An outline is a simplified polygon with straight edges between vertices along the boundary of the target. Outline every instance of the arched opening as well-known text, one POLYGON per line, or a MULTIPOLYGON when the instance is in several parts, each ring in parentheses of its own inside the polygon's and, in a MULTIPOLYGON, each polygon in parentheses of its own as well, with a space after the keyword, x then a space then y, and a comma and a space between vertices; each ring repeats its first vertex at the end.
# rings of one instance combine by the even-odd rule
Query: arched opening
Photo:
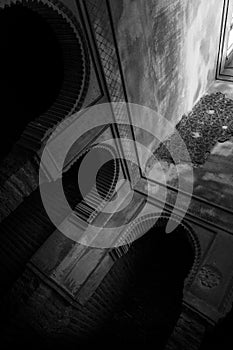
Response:
MULTIPOLYGON (((171 234, 166 234, 165 230, 167 219, 161 217, 154 226, 143 236, 134 242, 126 255, 119 259, 116 263, 115 270, 118 275, 124 275, 125 266, 130 265, 131 272, 128 278, 130 285, 124 292, 124 296, 117 311, 112 319, 104 329, 104 334, 108 334, 109 338, 114 338, 114 342, 128 344, 138 344, 153 345, 157 349, 163 349, 177 321, 180 314, 183 294, 184 281, 188 274, 194 262, 194 253, 192 245, 190 243, 189 230, 180 224, 171 234)), ((124 286, 119 286, 119 288, 124 288, 124 286)))
POLYGON ((113 195, 119 175, 119 160, 114 157, 113 150, 107 147, 99 147, 97 146, 93 147, 82 154, 66 173, 63 174, 62 182, 65 195, 69 204, 72 209, 76 208, 76 213, 82 217, 84 213, 86 220, 93 213, 102 200, 108 200, 113 195), (70 189, 71 187, 75 189, 76 198, 79 198, 79 202, 83 201, 84 208, 82 205, 83 210, 74 203, 73 198, 74 193, 70 189), (88 159, 87 163, 84 163, 84 168, 81 170, 83 175, 81 178, 81 189, 80 186, 80 168, 88 155, 91 157, 88 159), (92 177, 92 172, 98 169, 95 177, 92 177), (92 191, 95 185, 97 191, 92 191), (87 195, 91 193, 91 197, 87 195), (87 196, 87 200, 85 201, 86 196, 87 196))
POLYGON ((0 111, 1 119, 0 154, 1 158, 6 155, 24 132, 27 146, 31 142, 39 144, 45 133, 70 113, 77 104, 81 97, 84 86, 85 75, 83 49, 79 36, 66 17, 62 16, 57 10, 41 1, 27 1, 21 0, 0 8, 0 33, 1 53, 0 57, 1 73, 0 89, 1 103, 0 111), (25 132, 25 128, 36 119, 37 123, 31 124, 25 132))
POLYGON ((62 85, 64 72, 62 49, 55 34, 49 24, 38 14, 30 9, 20 5, 15 5, 0 11, 0 33, 1 53, 0 57, 1 75, 0 89, 1 103, 1 116, 2 130, 1 140, 5 134, 8 140, 4 140, 4 149, 9 149, 12 143, 18 139, 27 124, 32 120, 38 117, 48 109, 57 97, 62 85))

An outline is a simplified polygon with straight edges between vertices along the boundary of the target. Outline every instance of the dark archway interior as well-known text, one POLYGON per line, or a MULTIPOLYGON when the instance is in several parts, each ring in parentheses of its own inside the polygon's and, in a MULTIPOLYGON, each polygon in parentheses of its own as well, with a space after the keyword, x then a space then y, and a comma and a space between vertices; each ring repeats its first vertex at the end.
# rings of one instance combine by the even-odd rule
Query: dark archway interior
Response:
MULTIPOLYGON (((74 195, 72 191, 72 198, 70 188, 74 188, 79 202, 91 191, 95 184, 99 197, 106 200, 108 194, 113 193, 118 178, 119 172, 119 164, 118 160, 108 160, 110 155, 109 151, 102 148, 94 148, 82 155, 71 167, 68 172, 64 173, 62 178, 63 188, 66 198, 72 209, 74 208, 73 195, 74 195), (84 164, 83 172, 84 176, 82 184, 82 192, 80 189, 78 175, 79 177, 80 167, 84 164), (98 169, 95 179, 93 184, 92 178, 88 175, 92 175, 93 169, 98 169), (87 153, 91 153, 91 157, 87 163, 87 164, 81 162, 85 162, 85 157, 89 154, 87 153), (105 159, 107 160, 99 168, 98 165, 105 159), (85 165, 86 164, 87 168, 86 169, 85 165)), ((96 207, 95 203, 92 204, 94 209, 96 207)))
POLYGON ((133 243, 128 254, 128 260, 133 260, 133 277, 130 284, 130 288, 126 291, 124 299, 112 319, 104 330, 104 334, 108 334, 107 338, 114 338, 116 343, 153 345, 157 349, 163 349, 176 323, 181 311, 181 305, 183 293, 184 280, 187 276, 194 262, 194 253, 193 248, 189 241, 186 229, 181 225, 172 233, 167 235, 165 232, 165 223, 152 228, 148 233, 133 243))
POLYGON ((0 149, 1 156, 5 155, 12 146, 15 141, 17 141, 28 122, 32 121, 48 109, 54 102, 59 92, 62 85, 64 73, 64 67, 62 49, 53 30, 43 17, 32 10, 19 4, 17 4, 0 10, 0 31, 1 53, 0 57, 1 75, 0 86, 1 106, 0 110, 1 126, 0 149))

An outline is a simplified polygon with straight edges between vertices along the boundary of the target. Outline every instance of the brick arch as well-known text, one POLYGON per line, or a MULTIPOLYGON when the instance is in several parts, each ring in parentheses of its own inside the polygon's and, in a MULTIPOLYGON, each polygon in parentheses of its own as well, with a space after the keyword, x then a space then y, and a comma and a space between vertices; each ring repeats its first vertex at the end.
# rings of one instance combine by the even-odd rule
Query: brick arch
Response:
MULTIPOLYGON (((155 225, 159 222, 166 226, 166 223, 170 217, 170 214, 162 213, 161 215, 155 214, 146 214, 138 219, 134 220, 129 226, 122 237, 120 238, 130 245, 134 241, 136 237, 140 237, 150 230, 154 225, 155 220, 157 221, 155 225)), ((182 226, 185 231, 187 235, 187 238, 191 246, 194 253, 194 259, 193 264, 186 278, 184 284, 187 288, 192 282, 198 270, 200 265, 201 253, 201 247, 198 236, 190 226, 184 221, 180 222, 180 217, 172 215, 172 220, 177 222, 181 226, 182 226)))
POLYGON ((43 142, 48 136, 52 129, 60 122, 69 115, 73 113, 80 108, 86 95, 89 82, 90 68, 89 54, 84 35, 78 21, 69 9, 63 4, 57 0, 3 0, 0 5, 0 11, 9 10, 18 6, 26 8, 35 13, 48 23, 54 33, 61 48, 63 60, 63 81, 59 92, 57 96, 51 104, 50 107, 33 120, 28 123, 21 137, 18 142, 21 146, 33 151, 40 149, 43 142))

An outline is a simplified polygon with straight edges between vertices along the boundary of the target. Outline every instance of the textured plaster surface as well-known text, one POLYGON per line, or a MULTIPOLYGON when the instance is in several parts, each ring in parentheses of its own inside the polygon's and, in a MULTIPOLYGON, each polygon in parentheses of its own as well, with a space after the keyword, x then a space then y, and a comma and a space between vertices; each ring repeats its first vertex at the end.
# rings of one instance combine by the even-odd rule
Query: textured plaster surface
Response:
MULTIPOLYGON (((194 0, 190 1, 172 0, 150 0, 146 1, 140 0, 119 0, 116 7, 115 1, 111 1, 112 11, 120 56, 129 102, 149 107, 163 118, 170 120, 174 126, 180 120, 182 115, 190 111, 195 103, 202 95, 215 78, 215 70, 218 48, 223 0, 194 0)), ((138 140, 143 140, 143 144, 152 150, 157 146, 143 131, 136 133, 138 140)), ((152 132, 159 125, 141 115, 141 119, 149 125, 152 132)))

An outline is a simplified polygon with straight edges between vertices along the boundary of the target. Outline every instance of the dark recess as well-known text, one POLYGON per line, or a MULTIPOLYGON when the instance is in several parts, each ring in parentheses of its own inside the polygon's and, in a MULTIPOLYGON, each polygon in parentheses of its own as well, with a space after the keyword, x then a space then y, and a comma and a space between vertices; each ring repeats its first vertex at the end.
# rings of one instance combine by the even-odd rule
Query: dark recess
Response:
POLYGON ((64 70, 63 56, 62 49, 53 30, 46 20, 34 11, 20 4, 17 4, 0 10, 0 31, 1 53, 0 57, 1 75, 0 86, 1 106, 0 113, 1 123, 0 156, 7 154, 11 147, 19 138, 26 125, 32 120, 38 117, 50 107, 57 97, 61 88, 63 82, 64 70))

